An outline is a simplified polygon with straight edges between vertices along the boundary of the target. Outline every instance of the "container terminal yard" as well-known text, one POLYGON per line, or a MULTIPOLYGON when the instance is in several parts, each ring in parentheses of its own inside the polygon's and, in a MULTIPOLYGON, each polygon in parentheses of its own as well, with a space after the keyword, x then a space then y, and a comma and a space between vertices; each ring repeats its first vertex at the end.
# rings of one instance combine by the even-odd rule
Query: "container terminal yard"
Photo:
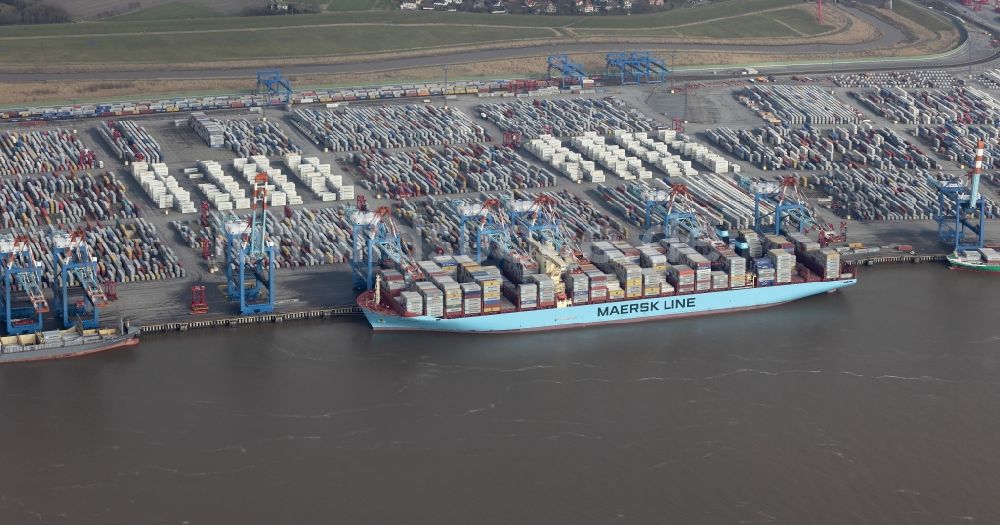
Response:
POLYGON ((672 83, 662 61, 615 63, 623 72, 618 83, 593 81, 563 56, 552 56, 549 81, 485 81, 297 92, 276 71, 259 78, 260 95, 204 99, 4 112, 0 121, 0 232, 8 241, 5 297, 36 305, 25 328, 7 324, 9 334, 72 324, 87 316, 95 327, 127 323, 151 331, 357 313, 351 266, 355 212, 378 213, 414 262, 476 250, 468 209, 543 204, 558 224, 558 238, 590 255, 590 246, 648 250, 664 237, 715 238, 746 250, 748 235, 786 233, 789 237, 760 240, 765 249, 809 243, 848 267, 883 262, 942 261, 957 248, 970 260, 996 265, 990 245, 1000 240, 1000 180, 994 170, 1000 167, 1000 74, 996 70, 950 71, 852 73, 819 77, 750 75, 728 80, 672 83), (72 235, 90 279, 57 279, 62 259, 52 256, 59 235, 72 235), (67 287, 83 297, 57 320, 46 313, 67 287), (33 284, 14 275, 16 268, 37 269, 33 284))

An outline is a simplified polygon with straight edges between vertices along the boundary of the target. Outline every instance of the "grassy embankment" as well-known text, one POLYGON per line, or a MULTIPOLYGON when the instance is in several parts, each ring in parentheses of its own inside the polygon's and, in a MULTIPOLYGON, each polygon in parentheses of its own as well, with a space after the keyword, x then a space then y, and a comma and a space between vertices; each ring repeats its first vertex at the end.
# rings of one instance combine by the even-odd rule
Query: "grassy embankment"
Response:
POLYGON ((208 18, 222 17, 224 14, 208 7, 191 4, 183 2, 173 2, 156 6, 111 18, 110 20, 117 22, 138 22, 172 20, 208 18))
POLYGON ((10 68, 85 67, 89 68, 174 64, 183 67, 208 67, 244 62, 281 59, 285 64, 289 61, 345 60, 370 55, 437 53, 455 49, 638 38, 649 41, 689 38, 781 40, 807 37, 838 31, 838 26, 820 26, 803 12, 799 0, 730 0, 699 7, 641 16, 553 17, 523 15, 500 16, 465 13, 420 13, 357 11, 276 17, 202 17, 177 20, 164 17, 193 15, 198 8, 174 3, 101 22, 6 28, 0 40, 0 63, 10 68))
MULTIPOLYGON (((871 41, 880 35, 875 28, 834 8, 829 9, 825 26, 817 25, 811 7, 796 0, 730 0, 704 6, 639 17, 583 17, 499 16, 451 13, 352 12, 303 16, 137 21, 126 24, 107 22, 45 27, 43 34, 12 34, 0 39, 0 51, 32 41, 28 57, 18 57, 19 62, 8 66, 15 69, 30 63, 67 61, 59 69, 126 66, 137 69, 167 63, 176 68, 191 67, 191 52, 202 57, 201 66, 210 62, 235 67, 254 67, 264 58, 283 57, 281 63, 331 63, 399 56, 554 42, 704 42, 743 43, 818 42, 845 43, 871 41), (37 46, 39 40, 55 45, 37 46)), ((229 93, 250 90, 251 79, 168 80, 148 81, 16 82, 0 93, 0 105, 76 100, 91 100, 184 93, 229 93)), ((398 70, 363 73, 294 76, 296 86, 371 85, 435 79, 441 75, 439 67, 417 67, 398 70)), ((541 75, 545 70, 544 55, 451 66, 451 78, 488 78, 541 75)), ((829 55, 792 55, 781 53, 740 52, 734 51, 684 51, 677 55, 676 64, 739 64, 804 59, 829 60, 829 55)), ((951 26, 918 34, 901 49, 884 50, 886 54, 915 53, 916 45, 944 47, 946 38, 958 39, 951 26)), ((586 53, 573 56, 592 70, 603 70, 603 54, 586 53)), ((889 14, 900 27, 920 25, 906 16, 919 16, 904 9, 889 14)), ((865 51, 854 56, 871 56, 877 52, 865 51)))

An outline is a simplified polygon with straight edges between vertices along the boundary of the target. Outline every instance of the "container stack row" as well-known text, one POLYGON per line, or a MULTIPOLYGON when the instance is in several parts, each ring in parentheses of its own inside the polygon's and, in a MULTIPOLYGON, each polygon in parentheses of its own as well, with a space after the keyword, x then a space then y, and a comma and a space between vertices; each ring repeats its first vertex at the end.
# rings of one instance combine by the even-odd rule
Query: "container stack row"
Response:
POLYGON ((316 195, 318 199, 324 202, 339 200, 353 200, 355 196, 354 185, 344 184, 343 175, 333 173, 330 164, 321 163, 319 157, 303 157, 298 154, 287 153, 284 157, 284 164, 295 174, 298 179, 316 195))
MULTIPOLYGON (((231 95, 212 95, 137 101, 46 107, 35 107, 0 110, 0 121, 43 120, 47 121, 86 118, 111 118, 124 116, 212 110, 217 109, 236 109, 283 105, 287 103, 281 96, 265 94, 235 94, 231 95)), ((334 105, 360 100, 384 100, 449 95, 497 95, 512 96, 516 94, 536 92, 559 84, 558 80, 462 80, 445 83, 429 83, 299 91, 293 93, 290 102, 295 105, 322 103, 334 105)))
MULTIPOLYGON (((754 212, 754 197, 732 177, 715 173, 704 172, 696 176, 682 176, 671 181, 684 184, 689 194, 694 197, 695 203, 701 214, 715 224, 725 224, 735 228, 747 227, 753 224, 754 212)), ((761 203, 761 213, 766 214, 774 210, 770 203, 761 203)), ((667 186, 656 180, 654 186, 662 189, 667 186)))
MULTIPOLYGON (((692 205, 696 208, 692 211, 703 217, 710 225, 725 224, 734 228, 747 227, 753 223, 754 211, 754 197, 741 187, 731 178, 712 173, 705 173, 695 177, 685 177, 676 180, 685 185, 689 194, 695 198, 692 205)), ((661 180, 654 180, 651 185, 638 181, 633 181, 614 187, 598 185, 598 193, 608 206, 623 216, 630 223, 638 227, 643 227, 646 198, 660 194, 665 194, 671 187, 661 180)), ((650 216, 654 225, 662 224, 662 211, 657 207, 650 216)), ((770 204, 762 203, 762 215, 774 210, 770 204)))
POLYGON ((887 87, 945 89, 963 85, 964 81, 947 72, 927 69, 925 70, 882 72, 870 72, 840 75, 836 75, 832 77, 833 82, 840 87, 855 88, 878 88, 887 87))
POLYGON ((241 157, 260 156, 281 156, 287 153, 301 153, 301 148, 292 142, 285 132, 274 122, 263 120, 232 119, 216 121, 222 127, 225 146, 241 157))
POLYGON ((796 256, 798 261, 814 273, 825 279, 837 279, 841 273, 842 263, 840 253, 832 248, 825 248, 802 233, 792 232, 787 235, 793 246, 793 252, 796 256))
MULTIPOLYGON (((665 194, 666 184, 657 179, 652 186, 642 181, 629 181, 619 186, 598 185, 597 192, 600 198, 604 201, 605 205, 625 218, 628 223, 639 228, 644 227, 646 198, 657 193, 665 194)), ((710 221, 721 222, 721 216, 709 209, 702 207, 697 211, 707 217, 710 217, 710 221)), ((663 223, 662 213, 658 210, 654 210, 651 214, 651 223, 655 226, 663 223)))
POLYGON ((612 134, 614 141, 625 147, 626 151, 643 161, 658 168, 669 176, 696 175, 698 171, 693 168, 691 161, 683 159, 670 153, 670 149, 677 136, 675 130, 658 130, 654 133, 641 132, 631 133, 616 129, 612 134))
POLYGON ((578 183, 583 180, 590 182, 605 182, 605 177, 603 170, 598 169, 594 161, 585 160, 580 154, 564 146, 561 140, 550 135, 542 135, 538 138, 531 140, 525 145, 525 149, 572 181, 578 183))
MULTIPOLYGON (((300 209, 292 210, 290 216, 274 214, 267 210, 267 234, 276 247, 276 264, 278 268, 288 268, 346 263, 350 261, 351 253, 351 226, 342 205, 318 209, 300 209)), ((194 222, 174 221, 171 226, 191 249, 200 250, 202 238, 206 234, 190 226, 194 222)), ((218 229, 216 221, 212 221, 207 235, 210 242, 211 252, 218 259, 225 257, 225 233, 218 229)))
POLYGON ((817 86, 807 85, 752 85, 746 87, 739 98, 742 103, 758 113, 764 119, 772 122, 776 119, 783 123, 790 125, 855 124, 861 122, 864 117, 858 110, 837 100, 830 92, 817 86))
POLYGON ((676 286, 679 293, 703 292, 711 290, 715 284, 717 289, 724 289, 729 287, 728 279, 713 279, 711 263, 708 258, 687 243, 673 239, 664 239, 659 242, 659 251, 664 251, 668 262, 672 265, 668 270, 668 282, 676 286))
MULTIPOLYGON (((707 146, 696 141, 692 137, 669 130, 658 130, 656 134, 657 139, 682 156, 692 159, 710 172, 717 174, 739 174, 742 168, 738 163, 730 161, 724 157, 716 153, 707 146)), ((692 168, 690 161, 669 158, 656 164, 670 176, 694 176, 699 173, 692 168)), ((659 143, 652 141, 651 143, 659 147, 659 143)))
MULTIPOLYGON (((755 286, 768 286, 792 283, 797 273, 797 260, 795 244, 786 237, 778 235, 769 235, 762 237, 753 230, 740 230, 737 242, 737 252, 746 258, 746 263, 756 281, 755 286)), ((812 273, 823 279, 833 279, 840 276, 838 255, 836 272, 831 275, 812 273)))
POLYGON ((215 120, 210 118, 201 112, 195 112, 190 114, 188 121, 188 125, 210 148, 218 148, 223 147, 225 140, 225 129, 215 120))
POLYGON ((354 88, 303 91, 293 94, 292 102, 296 104, 323 103, 340 103, 363 100, 378 100, 408 98, 416 98, 447 95, 470 95, 485 96, 493 94, 509 94, 534 92, 559 85, 559 80, 532 80, 462 80, 436 83, 438 82, 354 88))
MULTIPOLYGON (((91 253, 97 258, 98 278, 121 282, 150 281, 185 277, 186 271, 170 246, 159 237, 155 227, 143 219, 127 222, 117 221, 113 224, 90 227, 85 230, 84 240, 91 249, 91 253)), ((50 249, 51 243, 48 231, 29 230, 20 232, 27 236, 35 260, 44 264, 43 279, 47 282, 51 282, 55 273, 50 249)))
POLYGON ((1000 138, 1000 127, 992 125, 966 126, 950 123, 938 126, 919 126, 916 132, 921 141, 930 146, 937 155, 946 160, 956 162, 963 166, 968 167, 974 165, 978 142, 982 140, 986 146, 983 159, 984 168, 991 169, 1000 167, 1000 147, 997 142, 1000 138))
POLYGON ((327 208, 294 210, 290 217, 272 218, 269 222, 269 235, 278 247, 279 259, 279 267, 313 266, 349 262, 351 255, 351 225, 342 205, 327 208))
POLYGON ((364 180, 359 183, 368 190, 394 198, 478 191, 494 191, 516 188, 534 188, 552 186, 556 181, 556 175, 530 163, 509 148, 474 144, 467 146, 448 146, 439 151, 429 148, 397 153, 374 151, 352 154, 352 159, 364 180))
POLYGON ((649 131, 655 127, 655 123, 639 111, 616 99, 553 99, 482 104, 478 106, 478 110, 483 118, 492 122, 505 131, 521 132, 525 139, 534 139, 546 134, 561 137, 581 135, 585 132, 594 131, 601 135, 609 135, 613 129, 621 129, 632 132, 649 131))
POLYGON ((159 163, 163 161, 163 155, 160 145, 144 128, 134 121, 122 120, 118 121, 102 121, 96 128, 99 136, 103 138, 119 160, 129 162, 136 162, 159 163))
POLYGON ((0 176, 65 171, 79 171, 93 168, 95 162, 93 154, 75 134, 67 130, 56 129, 50 130, 25 132, 17 131, 0 133, 0 176))
POLYGON ((131 173, 133 178, 143 189, 158 209, 168 209, 173 208, 181 213, 194 213, 196 209, 191 199, 190 192, 179 186, 177 181, 169 172, 168 165, 161 163, 134 162, 131 166, 131 173))
POLYGON ((138 211, 127 195, 124 186, 113 173, 98 175, 83 172, 74 174, 59 174, 28 176, 17 175, 0 178, 0 228, 48 226, 46 225, 83 223, 89 220, 112 220, 118 218, 134 218, 138 211))
MULTIPOLYGON (((603 213, 588 200, 566 191, 529 193, 518 189, 511 193, 489 194, 483 197, 506 201, 510 199, 533 200, 543 195, 555 200, 555 212, 561 221, 566 239, 580 245, 596 240, 618 240, 627 237, 626 227, 622 223, 603 213)), ((452 212, 459 203, 472 204, 472 202, 430 197, 424 199, 411 199, 400 202, 392 209, 395 215, 412 226, 417 237, 425 243, 429 252, 458 253, 460 235, 460 219, 452 212)), ((475 238, 470 234, 469 239, 475 238)))
POLYGON ((940 169, 938 161, 923 152, 908 139, 889 128, 875 128, 868 125, 821 130, 810 128, 793 129, 774 126, 735 131, 729 128, 718 128, 707 130, 706 135, 718 146, 736 156, 766 170, 830 170, 836 165, 855 167, 865 166, 881 169, 940 169))
MULTIPOLYGON (((653 177, 652 172, 645 167, 641 158, 629 155, 627 150, 620 145, 607 143, 604 136, 600 136, 595 132, 587 132, 583 135, 572 137, 570 142, 573 148, 592 161, 606 169, 610 173, 624 180, 649 179, 653 177)), ((630 139, 620 141, 631 146, 638 146, 638 142, 634 142, 630 139)), ((625 133, 619 133, 619 137, 624 137, 625 133)))
MULTIPOLYGON (((887 220, 932 219, 937 209, 938 198, 936 192, 928 183, 929 172, 924 170, 906 171, 888 171, 869 168, 864 169, 836 170, 831 175, 824 173, 817 173, 810 176, 811 182, 829 194, 834 199, 834 211, 840 216, 860 220, 876 221, 887 220)), ((987 217, 996 217, 1000 211, 995 202, 989 202, 987 206, 987 217)))
POLYGON ((401 148, 449 144, 463 144, 490 140, 483 128, 474 122, 458 109, 424 105, 408 104, 364 107, 342 107, 334 110, 300 109, 294 111, 293 116, 298 126, 319 145, 332 151, 350 151, 391 148, 401 148))
POLYGON ((561 303, 579 305, 708 292, 753 286, 771 286, 816 280, 840 278, 840 260, 837 251, 821 249, 807 238, 794 242, 782 236, 770 236, 761 240, 749 229, 742 245, 754 242, 753 252, 740 255, 728 247, 706 244, 696 248, 675 238, 637 246, 624 242, 597 241, 590 246, 589 260, 582 258, 568 268, 547 273, 530 273, 538 267, 511 265, 506 255, 496 265, 476 263, 466 255, 441 255, 416 263, 417 270, 406 277, 395 267, 378 270, 384 284, 382 301, 404 316, 457 317, 549 308, 561 303), (809 258, 810 264, 799 264, 801 258, 809 258))
POLYGON ((1000 254, 995 249, 989 247, 971 250, 963 250, 958 252, 957 255, 961 261, 972 264, 985 264, 993 266, 997 266, 1000 265, 1000 254))
POLYGON ((606 214, 597 208, 590 199, 585 199, 564 189, 557 192, 550 191, 534 194, 518 191, 514 192, 515 197, 519 199, 530 200, 537 195, 546 195, 555 201, 555 212, 563 225, 565 233, 570 233, 570 239, 582 244, 596 240, 622 240, 628 236, 628 231, 624 224, 606 214))
POLYGON ((931 125, 942 125, 948 123, 975 124, 997 124, 1000 117, 1000 105, 988 94, 973 87, 961 87, 948 90, 927 90, 915 92, 909 92, 901 88, 887 87, 877 91, 852 92, 851 95, 859 100, 876 114, 897 123, 931 125))
POLYGON ((225 174, 221 165, 215 161, 198 161, 198 170, 201 176, 210 182, 197 184, 197 187, 216 210, 223 211, 249 209, 251 204, 251 199, 247 197, 246 192, 232 176, 225 174))
POLYGON ((273 207, 303 204, 303 198, 298 195, 296 185, 279 169, 271 167, 269 159, 261 154, 248 158, 238 158, 233 160, 233 167, 249 184, 253 184, 258 174, 266 174, 268 182, 264 186, 267 193, 267 204, 273 207))
POLYGON ((977 76, 976 80, 988 89, 996 90, 1000 90, 1000 69, 993 69, 977 76))
POLYGON ((401 273, 392 268, 379 270, 383 281, 390 284, 383 289, 384 297, 401 315, 416 316, 444 317, 448 318, 494 314, 503 311, 538 308, 541 304, 538 284, 531 283, 515 286, 503 279, 500 269, 495 266, 477 264, 466 256, 438 256, 433 260, 417 262, 422 278, 409 283, 404 282, 401 273))

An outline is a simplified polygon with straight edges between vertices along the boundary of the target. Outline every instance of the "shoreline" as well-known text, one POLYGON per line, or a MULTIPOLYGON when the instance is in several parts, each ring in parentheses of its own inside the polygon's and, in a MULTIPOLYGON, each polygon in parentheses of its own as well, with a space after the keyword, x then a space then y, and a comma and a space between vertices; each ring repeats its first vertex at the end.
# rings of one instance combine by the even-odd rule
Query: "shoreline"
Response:
MULTIPOLYGON (((139 326, 142 334, 181 332, 207 328, 222 328, 266 324, 282 324, 287 321, 363 317, 360 307, 353 305, 339 305, 292 312, 263 314, 200 320, 176 320, 139 326)), ((845 264, 852 267, 894 264, 914 264, 946 262, 945 255, 916 255, 903 254, 899 255, 882 255, 845 260, 845 264)))

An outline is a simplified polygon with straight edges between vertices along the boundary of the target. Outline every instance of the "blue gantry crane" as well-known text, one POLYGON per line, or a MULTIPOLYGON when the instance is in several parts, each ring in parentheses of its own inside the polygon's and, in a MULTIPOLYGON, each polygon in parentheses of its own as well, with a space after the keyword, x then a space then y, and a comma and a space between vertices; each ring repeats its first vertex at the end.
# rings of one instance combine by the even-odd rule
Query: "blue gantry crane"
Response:
POLYGON ((398 230, 391 218, 391 210, 387 207, 380 207, 373 212, 356 209, 347 210, 352 226, 352 254, 351 263, 354 288, 361 290, 371 290, 375 285, 375 270, 383 260, 390 261, 404 276, 409 282, 421 273, 413 260, 404 250, 398 230))
POLYGON ((837 235, 832 225, 822 222, 813 212, 807 201, 798 190, 796 177, 788 175, 779 182, 759 182, 751 186, 754 196, 754 229, 761 234, 771 234, 778 235, 789 232, 789 225, 799 232, 815 228, 818 232, 818 242, 823 246, 836 242, 846 242, 846 223, 842 223, 841 233, 837 235), (764 202, 773 208, 773 221, 769 226, 765 226, 763 219, 764 202))
POLYGON ((644 242, 651 242, 657 234, 662 233, 663 238, 680 237, 684 234, 693 238, 701 238, 710 235, 710 229, 706 227, 691 200, 685 185, 681 184, 672 184, 669 190, 663 189, 655 189, 643 193, 643 200, 645 204, 643 230, 641 237, 644 242), (658 215, 662 220, 659 226, 653 224, 653 220, 658 215))
POLYGON ((255 90, 257 94, 267 95, 268 97, 275 96, 282 97, 283 102, 290 103, 293 91, 291 85, 291 80, 282 76, 279 70, 263 70, 257 72, 257 81, 255 90))
POLYGON ((239 301, 240 315, 249 315, 274 312, 275 264, 275 252, 273 243, 268 239, 266 228, 268 215, 266 210, 267 194, 266 188, 267 174, 259 174, 255 177, 252 196, 251 213, 249 220, 244 220, 232 215, 222 219, 220 226, 226 235, 226 261, 227 295, 229 301, 239 301))
POLYGON ((561 87, 566 87, 567 80, 574 81, 577 85, 582 84, 583 79, 587 77, 582 64, 572 61, 567 54, 556 54, 547 56, 547 77, 550 81, 555 78, 559 78, 561 87), (559 77, 553 77, 553 70, 558 71, 559 77))
POLYGON ((53 264, 55 270, 52 285, 57 319, 63 328, 70 328, 79 323, 82 328, 87 329, 99 328, 100 308, 106 306, 108 301, 103 287, 98 277, 97 262, 85 240, 84 233, 78 230, 72 234, 58 230, 53 230, 50 235, 53 264))
POLYGON ((43 314, 49 311, 49 306, 44 296, 41 283, 42 263, 34 260, 27 237, 6 234, 0 234, 0 259, 3 284, 2 289, 3 315, 5 330, 8 335, 17 335, 41 331, 43 325, 43 314))
POLYGON ((606 53, 606 73, 608 77, 617 77, 622 85, 648 83, 663 83, 671 72, 663 61, 652 56, 651 51, 622 51, 606 53))
POLYGON ((938 206, 935 216, 937 222, 940 241, 953 247, 954 252, 984 248, 985 241, 986 198, 979 192, 980 180, 985 149, 985 142, 980 140, 977 145, 975 164, 969 175, 970 179, 969 187, 959 178, 951 177, 939 179, 929 176, 928 182, 938 192, 938 206))
POLYGON ((503 203, 503 207, 507 211, 510 223, 518 234, 528 239, 534 239, 551 244, 557 252, 561 251, 566 244, 566 239, 562 228, 562 224, 555 211, 556 200, 547 195, 538 195, 532 200, 508 200, 503 203))
POLYGON ((502 205, 499 200, 491 198, 479 203, 470 203, 460 200, 451 201, 455 212, 459 216, 460 224, 459 254, 464 254, 469 245, 468 233, 470 223, 475 231, 475 261, 481 263, 489 251, 490 246, 495 242, 503 249, 515 250, 511 237, 511 225, 508 218, 502 209, 502 205), (484 245, 487 249, 484 255, 484 245))

